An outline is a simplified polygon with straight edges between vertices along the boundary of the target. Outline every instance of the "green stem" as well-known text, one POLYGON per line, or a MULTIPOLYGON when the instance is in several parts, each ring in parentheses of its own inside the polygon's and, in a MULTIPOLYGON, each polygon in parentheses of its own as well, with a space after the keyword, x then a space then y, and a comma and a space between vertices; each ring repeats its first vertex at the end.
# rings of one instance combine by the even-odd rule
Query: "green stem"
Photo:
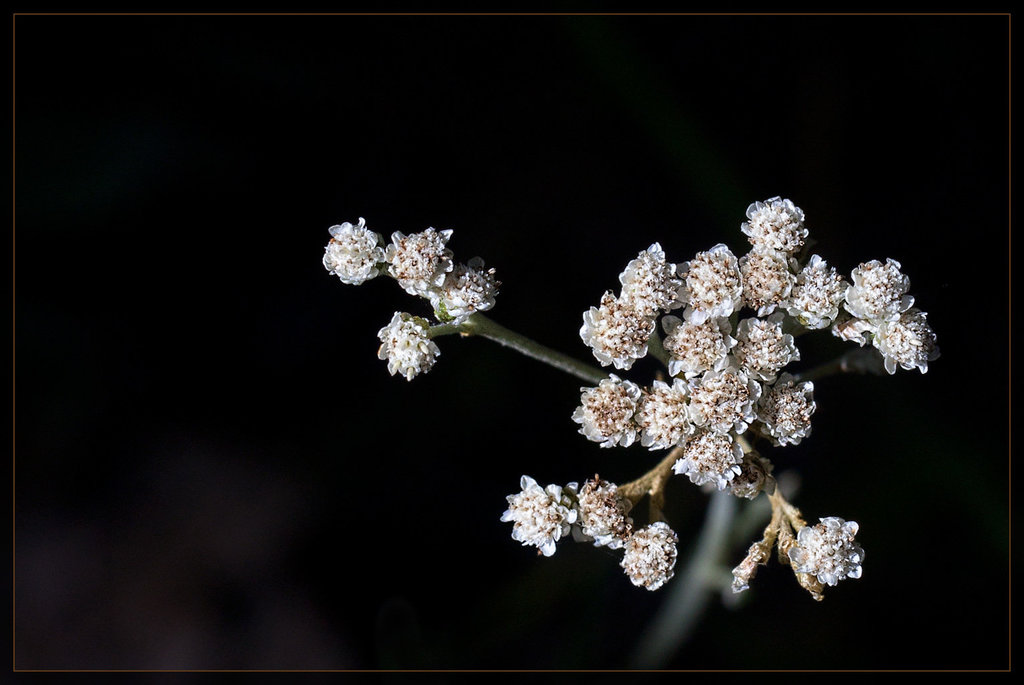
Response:
MULTIPOLYGON (((608 378, 609 374, 595 367, 534 341, 499 324, 479 313, 475 313, 450 333, 458 332, 469 335, 475 335, 486 338, 534 359, 547 364, 595 385, 608 378)), ((449 334, 447 330, 439 334, 449 334)), ((438 326, 431 329, 433 338, 433 330, 438 326)))
POLYGON ((463 333, 463 326, 459 324, 447 323, 443 323, 439 324, 431 325, 428 330, 428 338, 432 339, 436 337, 463 333))

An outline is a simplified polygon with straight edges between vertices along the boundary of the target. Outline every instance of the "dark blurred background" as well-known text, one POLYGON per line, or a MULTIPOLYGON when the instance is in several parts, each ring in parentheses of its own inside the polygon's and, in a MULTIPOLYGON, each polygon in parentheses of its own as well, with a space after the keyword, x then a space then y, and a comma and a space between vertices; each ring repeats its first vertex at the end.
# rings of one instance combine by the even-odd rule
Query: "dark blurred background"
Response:
MULTIPOLYGON (((640 447, 604 451, 575 432, 580 381, 481 340, 444 338, 435 370, 407 384, 376 358, 377 332, 396 311, 429 312, 387 278, 345 287, 320 264, 330 225, 363 217, 381 234, 450 227, 457 260, 482 255, 505 283, 492 318, 553 347, 590 360, 578 334, 582 316, 635 254, 657 240, 677 263, 719 242, 747 251, 739 226, 748 203, 781 194, 804 208, 816 251, 846 274, 860 262, 891 257, 901 261, 943 351, 928 373, 839 377, 818 383, 813 437, 770 455, 779 471, 800 477, 795 502, 811 520, 831 514, 859 521, 867 559, 862 580, 843 582, 816 604, 776 562, 762 571, 738 608, 714 598, 689 641, 664 658, 675 668, 1004 668, 1008 666, 1008 17, 676 16, 672 17, 214 16, 21 16, 15 18, 15 666, 26 668, 612 668, 624 667, 670 588, 651 594, 630 585, 612 552, 567 542, 548 560, 514 542, 500 516, 524 472, 544 483, 637 477, 660 458, 640 447)), ((668 513, 686 551, 700 529, 709 497, 680 477, 670 484, 668 513)), ((801 339, 804 369, 846 349, 826 334, 801 339)), ((731 543, 726 565, 738 563, 756 534, 731 543)), ((648 384, 656 367, 643 359, 628 376, 648 384)))

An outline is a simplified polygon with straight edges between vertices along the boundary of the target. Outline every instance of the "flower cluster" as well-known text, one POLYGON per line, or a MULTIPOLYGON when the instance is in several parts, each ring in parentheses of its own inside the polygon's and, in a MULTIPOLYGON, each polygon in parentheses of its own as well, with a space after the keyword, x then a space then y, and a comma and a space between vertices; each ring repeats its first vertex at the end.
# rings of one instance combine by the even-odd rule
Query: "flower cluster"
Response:
POLYGON ((664 252, 656 242, 629 264, 620 276, 622 290, 617 298, 610 290, 604 294, 598 307, 592 307, 583 315, 584 323, 579 333, 602 366, 614 365, 616 369, 629 369, 636 359, 646 356, 648 340, 655 330, 655 322, 657 315, 682 306, 683 281, 677 276, 677 265, 666 262, 664 252))
POLYGON ((861 264, 852 271, 852 282, 845 295, 844 307, 849 316, 838 321, 832 331, 838 337, 856 342, 863 347, 869 340, 882 356, 886 372, 893 374, 898 366, 906 370, 918 369, 922 374, 928 371, 928 363, 937 359, 940 353, 935 334, 926 320, 927 314, 914 306, 915 298, 909 295, 910 279, 901 272, 901 263, 888 258, 884 264, 877 260, 861 264))
POLYGON ((537 547, 539 555, 550 556, 556 551, 556 543, 571 533, 574 539, 624 552, 620 565, 633 585, 655 591, 672 578, 677 555, 677 536, 666 523, 659 521, 640 529, 634 529, 632 519, 628 515, 632 507, 632 501, 620 493, 618 486, 596 476, 579 487, 574 482, 565 486, 549 485, 542 489, 533 478, 523 475, 520 481, 521 492, 507 496, 508 508, 501 516, 503 522, 513 522, 512 537, 526 546, 537 547))
POLYGON ((799 444, 811 435, 815 381, 832 371, 926 370, 939 355, 935 334, 909 292, 911 283, 896 260, 861 262, 847 279, 817 254, 810 254, 805 212, 788 199, 776 197, 750 204, 740 228, 751 247, 739 257, 723 242, 680 263, 670 262, 659 242, 638 253, 619 274, 620 291, 607 290, 584 314, 579 334, 600 365, 623 373, 650 354, 668 369, 646 384, 589 367, 502 328, 481 314, 493 308, 500 283, 479 258, 457 263, 448 245, 453 231, 430 228, 417 233, 393 232, 388 243, 363 220, 331 226, 323 266, 345 284, 358 285, 382 275, 394 279, 405 292, 429 302, 434 321, 398 311, 378 333, 379 353, 391 374, 410 379, 431 370, 441 352, 434 339, 449 333, 481 334, 596 384, 580 388, 580 403, 571 416, 581 435, 605 448, 628 448, 637 443, 649 450, 669 450, 656 467, 623 486, 601 479, 543 487, 525 474, 500 520, 512 523, 512 538, 548 557, 567 536, 622 553, 621 566, 633 585, 656 591, 673 577, 679 539, 663 518, 665 487, 673 472, 704 488, 751 500, 763 493, 771 500, 772 517, 763 534, 733 571, 733 591, 745 591, 758 568, 774 556, 791 567, 799 584, 820 600, 826 586, 861 576, 864 551, 854 540, 859 524, 830 515, 809 526, 776 486, 773 463, 758 450, 799 444), (804 334, 823 330, 862 347, 825 366, 795 374, 789 367, 802 359, 797 340, 804 334), (648 526, 635 525, 629 513, 645 497, 648 526))
MULTIPOLYGON (((347 222, 329 228, 331 239, 325 249, 323 263, 328 272, 337 276, 344 284, 359 285, 380 275, 391 276, 406 293, 428 300, 438 324, 462 324, 474 313, 490 310, 494 305, 500 282, 496 280, 494 268, 485 269, 483 260, 477 257, 464 264, 454 262, 452 251, 446 246, 454 231, 429 229, 408 235, 394 231, 389 244, 385 244, 383 237, 367 228, 363 217, 354 225, 347 222)), ((441 350, 431 339, 436 330, 426 319, 403 312, 395 312, 390 323, 377 333, 381 343, 378 353, 379 358, 387 361, 390 375, 400 375, 409 380, 431 369, 441 350)))
MULTIPOLYGON (((830 327, 834 335, 864 344, 871 340, 891 374, 897 366, 923 370, 939 355, 933 332, 907 292, 910 284, 895 261, 861 263, 848 282, 818 254, 804 255, 808 236, 804 212, 790 200, 777 197, 751 204, 741 228, 752 248, 740 258, 722 243, 677 265, 667 261, 660 244, 653 245, 628 264, 618 279, 624 288, 618 296, 609 290, 584 316, 580 335, 602 365, 628 371, 637 360, 653 353, 668 367, 669 378, 644 385, 610 374, 595 387, 581 387, 581 402, 572 416, 583 436, 605 448, 628 447, 636 442, 652 450, 674 449, 671 470, 695 483, 746 498, 775 493, 772 462, 752 450, 752 441, 761 439, 777 447, 798 444, 811 434, 811 419, 815 411, 814 382, 784 370, 801 359, 796 336, 830 327), (681 316, 669 313, 682 307, 681 316)), ((805 571, 807 567, 825 568, 815 537, 803 523, 793 523, 794 546, 789 557, 803 583, 835 584, 834 579, 858 576, 857 572, 805 571)), ((862 550, 848 557, 862 559, 862 550)))

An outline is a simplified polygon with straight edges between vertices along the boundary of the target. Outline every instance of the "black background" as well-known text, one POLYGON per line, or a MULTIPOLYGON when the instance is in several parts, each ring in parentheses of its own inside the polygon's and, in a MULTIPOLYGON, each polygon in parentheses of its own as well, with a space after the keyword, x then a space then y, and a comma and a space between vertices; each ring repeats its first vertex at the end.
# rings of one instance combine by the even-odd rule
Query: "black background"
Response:
MULTIPOLYGON (((782 194, 804 208, 816 251, 845 273, 868 259, 900 259, 944 354, 926 374, 835 378, 819 383, 813 437, 770 455, 780 471, 800 475, 795 502, 811 520, 831 514, 859 521, 867 558, 862 580, 843 582, 815 604, 777 562, 762 571, 739 609, 713 601, 693 636, 666 664, 681 668, 1005 668, 1008 664, 1008 17, 855 16, 493 17, 476 16, 76 17, 17 16, 15 22, 15 666, 22 668, 622 668, 669 589, 650 594, 629 585, 612 552, 567 542, 548 560, 517 544, 499 517, 524 472, 547 484, 601 476, 625 483, 660 458, 639 447, 604 451, 575 432, 580 381, 481 340, 444 338, 435 370, 410 382, 388 376, 375 335, 395 311, 428 312, 387 278, 345 287, 319 264, 331 225, 363 217, 381 234, 450 227, 457 260, 482 255, 504 283, 492 318, 556 348, 589 359, 578 333, 582 316, 635 254, 657 240, 677 263, 721 241, 745 253, 744 210, 754 200, 782 194)), ((670 484, 668 513, 685 550, 700 528, 708 496, 679 477, 670 484)), ((827 334, 801 341, 805 368, 845 349, 827 334)), ((647 384, 656 366, 643 359, 628 376, 647 384)), ((730 546, 729 566, 741 559, 751 536, 730 546)))

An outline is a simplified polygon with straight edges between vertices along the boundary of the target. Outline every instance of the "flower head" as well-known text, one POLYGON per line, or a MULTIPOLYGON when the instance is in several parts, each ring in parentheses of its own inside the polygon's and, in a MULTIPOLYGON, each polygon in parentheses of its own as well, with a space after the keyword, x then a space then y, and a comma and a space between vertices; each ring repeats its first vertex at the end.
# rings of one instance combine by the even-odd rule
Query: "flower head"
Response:
POLYGON ((433 228, 429 228, 422 232, 408 235, 398 232, 392 233, 392 242, 385 251, 385 258, 388 263, 388 271, 410 295, 426 295, 429 290, 439 287, 444 283, 445 275, 453 269, 452 252, 446 245, 452 234, 452 230, 437 231, 433 228))
POLYGON ((602 298, 600 307, 591 307, 583 316, 584 323, 580 331, 580 336, 589 347, 602 366, 614 365, 615 369, 629 369, 636 359, 644 357, 648 352, 647 343, 655 328, 655 319, 638 311, 629 300, 614 297, 611 291, 607 291, 602 298))
POLYGON ((440 353, 438 346, 429 338, 426 322, 407 313, 396 312, 390 323, 378 331, 378 337, 382 343, 378 352, 378 358, 388 361, 388 369, 391 375, 400 374, 410 381, 418 374, 429 372, 440 353))
POLYGON ((526 546, 536 546, 544 556, 551 556, 555 552, 556 544, 564 535, 568 534, 577 517, 577 511, 573 505, 577 483, 569 483, 565 488, 555 485, 550 485, 542 489, 533 478, 523 475, 520 482, 521 492, 506 497, 509 507, 500 517, 503 522, 513 521, 512 537, 526 546))
POLYGON ((744 454, 740 468, 740 472, 729 483, 729 491, 736 496, 754 500, 762 490, 766 491, 769 495, 774 493, 775 484, 772 476, 773 466, 771 461, 755 452, 744 454))
POLYGON ((738 343, 733 351, 734 356, 743 368, 753 377, 766 382, 774 381, 779 371, 791 362, 801 359, 792 335, 783 333, 782 313, 778 312, 767 319, 750 318, 739 322, 737 329, 737 339, 738 343))
POLYGON ((853 542, 859 528, 858 524, 852 521, 848 522, 836 517, 821 518, 819 525, 802 527, 797 535, 797 544, 789 549, 788 554, 790 562, 795 572, 812 574, 820 582, 834 587, 840 580, 847 578, 859 578, 862 573, 862 564, 864 557, 864 550, 853 542))
POLYGON ((679 444, 694 431, 694 426, 689 416, 688 403, 688 385, 681 379, 675 379, 671 386, 659 380, 654 381, 650 391, 643 393, 635 419, 641 430, 641 444, 652 449, 667 449, 679 444))
POLYGON ((652 591, 658 589, 673 577, 677 553, 678 536, 666 523, 658 521, 629 535, 625 545, 624 556, 620 564, 633 584, 638 587, 643 587, 652 591))
POLYGON ((654 243, 629 263, 619 278, 622 285, 621 298, 644 316, 654 316, 661 312, 667 312, 681 306, 680 293, 684 283, 677 275, 677 268, 675 264, 666 262, 665 255, 659 243, 654 243))
POLYGON ((895 373, 897 365, 906 370, 917 368, 922 374, 927 372, 929 362, 933 361, 939 357, 940 351, 935 342, 937 337, 926 320, 927 314, 916 308, 912 308, 901 314, 897 321, 880 323, 872 341, 874 346, 883 354, 885 369, 891 374, 895 373))
POLYGON ((699 324, 710 318, 728 317, 741 306, 743 289, 738 260, 725 244, 719 244, 705 252, 700 252, 690 261, 683 264, 680 273, 685 276, 685 287, 682 298, 687 306, 684 315, 687 320, 699 324))
POLYGON ((696 486, 711 483, 719 490, 725 489, 731 481, 742 473, 743 452, 741 447, 730 434, 718 433, 707 430, 700 430, 685 445, 682 457, 675 462, 672 470, 677 474, 686 474, 696 486))
POLYGON ((776 445, 797 444, 811 433, 811 416, 817 407, 813 399, 813 383, 808 381, 798 383, 793 376, 784 372, 775 384, 766 389, 759 402, 757 409, 758 420, 762 421, 768 434, 776 445))
POLYGON ((640 387, 629 381, 623 381, 612 373, 609 378, 602 380, 597 387, 581 388, 581 404, 572 415, 573 420, 581 425, 579 432, 592 441, 600 442, 602 447, 613 447, 619 445, 627 447, 635 441, 638 429, 633 417, 636 412, 641 393, 640 387))
POLYGON ((690 403, 691 417, 696 425, 721 433, 734 431, 738 434, 744 432, 755 419, 754 404, 759 398, 761 391, 760 385, 743 370, 731 367, 723 370, 706 372, 699 380, 695 379, 691 380, 691 399, 690 403))
POLYGON ((711 370, 722 370, 728 364, 729 352, 738 342, 731 336, 731 326, 727 318, 711 318, 699 324, 688 321, 682 321, 674 316, 664 316, 661 323, 667 334, 663 342, 663 346, 670 356, 669 365, 669 373, 674 376, 683 373, 687 379, 711 370))
POLYGON ((876 260, 861 264, 852 271, 852 286, 847 290, 845 308, 856 317, 875 323, 882 321, 894 321, 899 319, 900 314, 913 306, 914 298, 906 294, 910 286, 910 279, 900 271, 900 263, 892 259, 887 259, 885 265, 876 260))
POLYGON ((828 267, 826 262, 815 253, 797 276, 787 307, 788 313, 807 329, 826 329, 838 317, 841 305, 845 299, 849 285, 833 267, 828 267))
POLYGON ((756 247, 764 247, 789 254, 793 254, 799 250, 808 235, 808 231, 804 226, 805 213, 790 200, 774 197, 762 202, 758 201, 748 206, 746 213, 748 221, 741 224, 741 231, 747 235, 751 244, 756 247))
POLYGON ((467 264, 458 264, 446 274, 443 283, 438 289, 429 291, 428 296, 440 320, 446 322, 460 322, 475 312, 490 310, 494 305, 500 282, 496 280, 494 268, 484 270, 484 263, 482 259, 474 258, 467 264))
POLYGON ((632 504, 629 500, 619 495, 615 484, 596 478, 585 482, 578 494, 578 507, 579 511, 578 524, 583 534, 594 539, 596 546, 607 546, 612 549, 619 549, 632 531, 632 519, 627 516, 632 504))
POLYGON ((364 219, 360 217, 357 225, 347 222, 330 227, 329 231, 332 237, 325 249, 323 263, 327 271, 337 276, 344 284, 358 285, 379 275, 378 264, 384 262, 384 251, 381 246, 382 236, 366 228, 364 219))
POLYGON ((786 254, 765 248, 757 247, 740 259, 739 263, 742 279, 744 304, 757 311, 758 317, 770 314, 779 306, 784 306, 791 293, 796 278, 790 270, 789 261, 786 254))

